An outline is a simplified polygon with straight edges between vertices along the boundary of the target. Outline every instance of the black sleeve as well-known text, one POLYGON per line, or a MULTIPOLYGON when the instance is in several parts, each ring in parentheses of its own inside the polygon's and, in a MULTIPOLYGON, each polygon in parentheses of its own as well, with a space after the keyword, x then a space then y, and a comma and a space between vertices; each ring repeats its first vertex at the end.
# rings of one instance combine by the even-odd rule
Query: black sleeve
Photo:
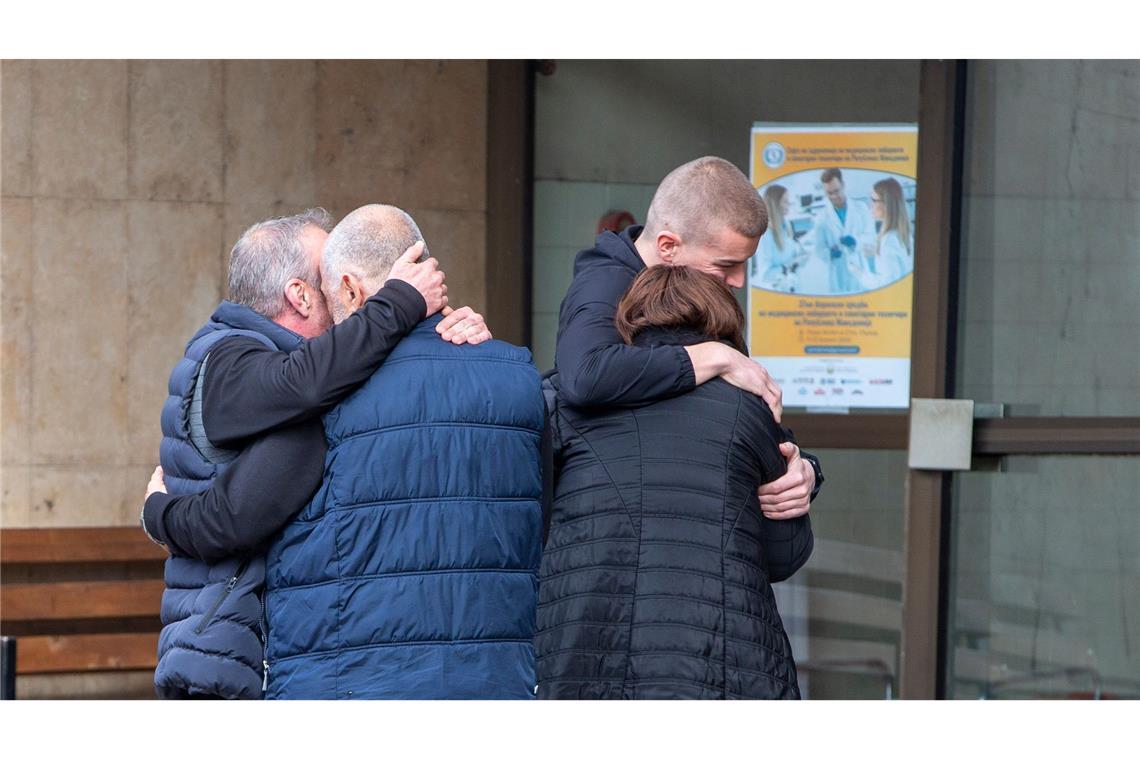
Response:
POLYGON ((770 582, 780 582, 790 577, 808 561, 814 546, 814 539, 809 514, 789 520, 772 520, 762 515, 762 537, 763 549, 770 582))
POLYGON ((190 557, 209 563, 228 557, 245 555, 256 552, 309 502, 321 484, 326 446, 323 425, 319 419, 276 429, 257 439, 244 449, 207 491, 195 495, 171 496, 157 491, 146 500, 142 519, 147 533, 166 545, 172 554, 190 557))
POLYGON ((801 448, 801 457, 808 461, 812 464, 815 474, 815 483, 809 499, 809 503, 814 500, 820 492, 825 479, 823 473, 820 461, 816 455, 805 452, 801 448))
MULTIPOLYGON (((777 445, 786 440, 795 442, 794 437, 789 429, 776 424, 769 408, 761 399, 741 391, 742 406, 740 431, 742 442, 758 464, 760 476, 758 485, 772 481, 786 473, 786 463, 777 445)), ((815 545, 809 514, 788 520, 772 520, 761 514, 762 524, 761 535, 762 551, 770 582, 780 582, 790 577, 807 562, 815 545)))
POLYGON ((604 267, 582 271, 576 276, 563 302, 556 351, 556 365, 561 377, 561 393, 567 402, 576 406, 632 406, 688 392, 696 386, 693 365, 685 349, 680 346, 636 347, 625 344, 614 323, 618 303, 629 281, 604 267))
POLYGON ((290 353, 270 350, 256 340, 236 337, 220 341, 209 354, 204 377, 203 425, 210 443, 221 448, 241 449, 248 440, 277 427, 317 417, 335 406, 378 368, 398 342, 425 317, 426 306, 423 297, 408 283, 390 279, 361 309, 319 337, 307 341, 290 353))

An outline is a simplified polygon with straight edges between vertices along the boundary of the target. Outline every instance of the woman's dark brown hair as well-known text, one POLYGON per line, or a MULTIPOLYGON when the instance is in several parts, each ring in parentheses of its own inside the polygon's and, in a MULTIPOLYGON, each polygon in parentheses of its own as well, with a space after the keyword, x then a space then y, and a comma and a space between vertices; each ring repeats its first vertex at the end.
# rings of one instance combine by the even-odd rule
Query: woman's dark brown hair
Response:
POLYGON ((726 285, 714 276, 683 266, 658 265, 646 269, 639 274, 619 303, 615 320, 618 331, 626 343, 632 343, 635 336, 646 328, 657 327, 690 328, 714 339, 728 339, 739 351, 746 352, 743 337, 744 316, 739 304, 726 285))

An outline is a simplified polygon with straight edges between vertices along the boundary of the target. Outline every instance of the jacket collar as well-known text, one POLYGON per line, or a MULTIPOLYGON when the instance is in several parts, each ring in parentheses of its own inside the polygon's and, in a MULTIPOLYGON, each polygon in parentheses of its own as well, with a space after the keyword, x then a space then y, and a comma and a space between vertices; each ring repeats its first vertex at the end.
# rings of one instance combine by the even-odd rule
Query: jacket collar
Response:
POLYGON ((581 268, 598 264, 609 265, 616 264, 628 270, 634 275, 645 269, 646 265, 636 250, 634 242, 643 230, 643 225, 633 225, 618 233, 607 231, 600 233, 596 238, 594 247, 581 252, 575 262, 575 273, 581 268))
MULTIPOLYGON (((633 345, 649 347, 667 345, 693 345, 718 339, 704 334, 700 331, 689 327, 649 327, 636 334, 633 339, 633 345)), ((727 345, 731 345, 730 341, 720 340, 727 345)))
POLYGON ((232 328, 257 332, 270 339, 279 350, 288 351, 296 349, 304 339, 300 335, 277 324, 246 306, 226 300, 221 302, 211 316, 211 321, 232 328))

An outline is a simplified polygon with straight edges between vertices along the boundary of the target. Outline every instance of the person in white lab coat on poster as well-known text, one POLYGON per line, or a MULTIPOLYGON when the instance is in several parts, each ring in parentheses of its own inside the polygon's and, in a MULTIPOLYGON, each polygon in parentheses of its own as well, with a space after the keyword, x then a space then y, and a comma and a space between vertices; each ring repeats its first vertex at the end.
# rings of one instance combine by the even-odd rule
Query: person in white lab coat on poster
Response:
POLYGON ((844 294, 856 292, 862 289, 866 263, 861 253, 864 244, 873 243, 875 238, 874 225, 870 214, 864 205, 848 201, 840 168, 829 168, 822 173, 821 180, 829 201, 815 219, 815 250, 829 265, 828 283, 831 294, 844 294))
POLYGON ((868 289, 881 287, 902 278, 913 270, 913 247, 909 216, 902 188, 899 182, 892 178, 886 178, 874 184, 872 191, 872 213, 875 220, 881 223, 879 234, 873 243, 865 244, 863 250, 868 263, 864 275, 864 286, 868 289))
POLYGON ((786 188, 774 183, 764 191, 763 196, 768 212, 768 228, 760 240, 754 262, 752 286, 789 293, 799 292, 799 270, 807 259, 807 253, 802 244, 796 240, 789 220, 790 204, 786 188))

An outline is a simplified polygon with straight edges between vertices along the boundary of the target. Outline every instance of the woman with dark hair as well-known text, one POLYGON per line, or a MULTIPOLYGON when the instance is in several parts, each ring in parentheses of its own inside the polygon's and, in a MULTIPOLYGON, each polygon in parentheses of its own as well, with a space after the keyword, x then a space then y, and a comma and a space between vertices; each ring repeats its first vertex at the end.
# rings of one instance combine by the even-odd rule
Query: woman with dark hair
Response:
MULTIPOLYGON (((808 515, 778 522, 762 516, 757 499, 757 487, 785 473, 785 462, 778 447, 786 435, 760 398, 715 379, 683 395, 635 408, 584 410, 557 403, 551 416, 556 472, 551 523, 541 568, 537 647, 539 698, 799 698, 796 669, 770 584, 790 577, 809 557, 813 543, 808 515)), ((743 351, 743 315, 732 293, 715 277, 684 267, 655 266, 641 272, 620 303, 615 323, 627 343, 646 346, 684 345, 717 339, 743 351)))

